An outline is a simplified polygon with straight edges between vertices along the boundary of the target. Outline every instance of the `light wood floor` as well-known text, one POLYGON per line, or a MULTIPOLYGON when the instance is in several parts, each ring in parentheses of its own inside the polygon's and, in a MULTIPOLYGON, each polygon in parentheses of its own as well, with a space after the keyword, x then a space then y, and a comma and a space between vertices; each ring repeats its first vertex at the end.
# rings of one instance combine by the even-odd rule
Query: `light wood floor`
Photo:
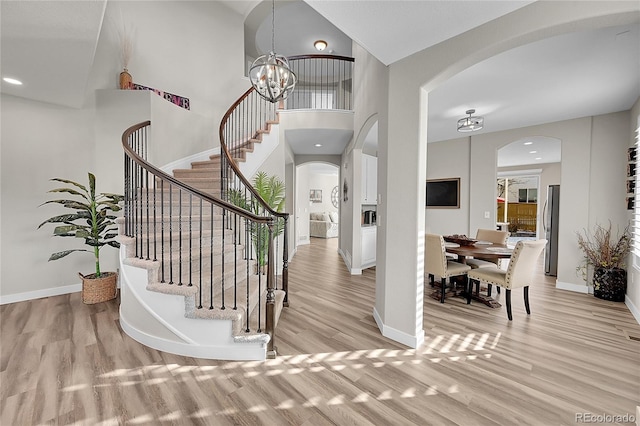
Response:
POLYGON ((264 362, 227 362, 192 359, 148 349, 124 335, 118 324, 118 301, 83 306, 79 293, 1 306, 0 402, 2 426, 47 424, 108 425, 128 424, 277 425, 575 425, 577 415, 634 415, 640 400, 640 328, 624 304, 602 301, 586 295, 557 290, 543 273, 530 293, 532 316, 525 316, 521 291, 513 290, 514 320, 509 324, 504 308, 494 309, 478 304, 466 305, 461 298, 449 298, 444 305, 426 296, 424 306, 425 345, 414 351, 381 336, 372 317, 375 272, 369 269, 361 276, 349 276, 336 251, 337 240, 312 239, 312 245, 300 247, 290 267, 291 306, 282 314, 277 332, 278 359, 264 362))

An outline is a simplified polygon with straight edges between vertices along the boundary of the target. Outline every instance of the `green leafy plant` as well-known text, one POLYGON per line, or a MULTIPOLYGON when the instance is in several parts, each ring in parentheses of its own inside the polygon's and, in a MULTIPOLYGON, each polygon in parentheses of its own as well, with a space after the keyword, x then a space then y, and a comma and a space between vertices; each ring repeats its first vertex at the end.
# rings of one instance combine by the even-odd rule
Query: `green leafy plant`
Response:
POLYGON ((53 232, 54 236, 79 238, 84 239, 84 243, 92 249, 76 249, 66 250, 54 253, 50 256, 49 261, 60 259, 74 252, 93 252, 95 260, 95 278, 99 278, 101 274, 99 252, 106 244, 119 249, 120 245, 115 239, 118 233, 115 221, 116 216, 111 213, 121 210, 119 203, 125 198, 121 195, 109 193, 96 194, 95 187, 96 180, 94 174, 88 173, 89 188, 79 183, 66 179, 56 178, 50 179, 72 186, 53 189, 47 192, 54 193, 66 193, 72 195, 76 199, 59 199, 47 201, 40 205, 51 204, 59 204, 76 212, 52 217, 39 224, 38 229, 48 223, 62 224, 54 228, 53 232))
POLYGON ((596 224, 594 231, 590 235, 586 230, 577 233, 578 245, 584 255, 582 264, 577 267, 577 271, 582 273, 585 278, 589 267, 610 269, 619 268, 624 269, 626 260, 631 248, 631 238, 629 225, 626 226, 623 232, 613 236, 611 221, 606 229, 603 225, 596 224))
MULTIPOLYGON (((268 204, 270 208, 277 212, 281 212, 284 210, 286 189, 285 185, 279 177, 275 176, 270 176, 261 171, 255 175, 252 184, 256 191, 264 201, 268 204)), ((251 237, 260 268, 267 264, 268 239, 269 231, 266 225, 251 222, 249 226, 251 237)), ((240 190, 231 190, 229 193, 230 202, 257 215, 263 215, 263 205, 256 200, 250 198, 246 198, 240 190)), ((273 238, 279 236, 284 230, 284 220, 277 219, 273 228, 273 238)))

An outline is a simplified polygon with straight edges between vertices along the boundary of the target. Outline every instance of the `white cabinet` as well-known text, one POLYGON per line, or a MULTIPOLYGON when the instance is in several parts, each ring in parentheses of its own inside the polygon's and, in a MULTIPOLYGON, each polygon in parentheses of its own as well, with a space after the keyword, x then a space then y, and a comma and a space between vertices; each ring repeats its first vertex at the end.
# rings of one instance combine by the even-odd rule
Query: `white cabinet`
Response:
POLYGON ((377 157, 364 154, 362 156, 362 184, 361 203, 372 205, 377 203, 377 157))
POLYGON ((375 266, 376 262, 376 248, 377 226, 366 226, 361 228, 361 247, 362 263, 361 267, 364 269, 370 267, 375 266))

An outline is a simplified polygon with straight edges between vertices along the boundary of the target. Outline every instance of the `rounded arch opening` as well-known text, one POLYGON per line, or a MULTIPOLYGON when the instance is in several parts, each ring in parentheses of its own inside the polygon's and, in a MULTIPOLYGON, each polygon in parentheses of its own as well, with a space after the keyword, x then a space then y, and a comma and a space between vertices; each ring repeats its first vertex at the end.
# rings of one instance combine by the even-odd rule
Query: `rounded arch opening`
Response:
POLYGON ((338 165, 328 161, 316 161, 310 160, 296 166, 296 192, 295 196, 296 226, 296 245, 310 244, 313 239, 331 240, 326 243, 336 243, 339 235, 340 189, 339 177, 340 169, 338 165))

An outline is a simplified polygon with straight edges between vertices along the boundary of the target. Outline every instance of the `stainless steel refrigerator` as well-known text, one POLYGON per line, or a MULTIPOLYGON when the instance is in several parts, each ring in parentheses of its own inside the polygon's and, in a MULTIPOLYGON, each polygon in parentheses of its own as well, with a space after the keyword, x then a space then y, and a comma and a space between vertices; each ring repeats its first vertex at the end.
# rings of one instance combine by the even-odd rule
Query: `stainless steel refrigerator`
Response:
POLYGON ((549 185, 547 191, 547 198, 544 205, 543 212, 543 228, 545 232, 545 238, 547 242, 545 253, 545 275, 557 276, 558 256, 558 232, 559 212, 560 190, 560 185, 549 185))

